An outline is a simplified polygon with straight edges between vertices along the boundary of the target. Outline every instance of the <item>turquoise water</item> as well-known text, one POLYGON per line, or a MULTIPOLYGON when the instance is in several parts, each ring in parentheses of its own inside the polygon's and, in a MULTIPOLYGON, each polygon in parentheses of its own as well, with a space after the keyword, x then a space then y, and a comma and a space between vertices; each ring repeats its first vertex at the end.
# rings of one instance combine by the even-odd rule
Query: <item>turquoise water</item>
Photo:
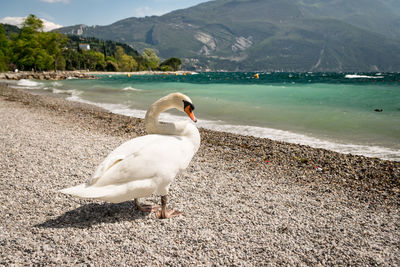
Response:
MULTIPOLYGON (((71 100, 95 103, 117 113, 141 117, 152 102, 169 93, 178 91, 187 94, 193 101, 196 108, 195 112, 201 127, 244 134, 309 145, 347 153, 359 154, 400 161, 400 74, 356 74, 312 73, 260 73, 260 79, 253 78, 254 73, 202 73, 194 75, 144 75, 140 76, 112 75, 103 75, 97 80, 71 80, 52 82, 33 83, 27 86, 31 81, 22 81, 18 85, 65 95, 71 100), (377 113, 375 109, 383 109, 377 113)), ((178 112, 172 112, 165 120, 177 119, 178 112)))

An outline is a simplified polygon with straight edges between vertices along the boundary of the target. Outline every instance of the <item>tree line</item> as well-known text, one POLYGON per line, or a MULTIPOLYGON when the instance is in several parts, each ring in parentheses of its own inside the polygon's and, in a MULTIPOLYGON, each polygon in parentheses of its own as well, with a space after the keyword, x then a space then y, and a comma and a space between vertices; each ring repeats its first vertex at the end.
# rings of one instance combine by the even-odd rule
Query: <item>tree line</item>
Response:
POLYGON ((34 15, 30 14, 24 21, 21 28, 13 31, 7 28, 7 32, 1 23, 0 26, 0 71, 6 71, 18 69, 26 71, 71 70, 114 71, 136 71, 151 70, 174 71, 179 70, 181 66, 181 61, 177 58, 171 58, 164 61, 160 64, 160 60, 156 53, 151 49, 147 48, 140 54, 128 45, 111 41, 105 41, 94 38, 84 38, 77 36, 68 36, 55 32, 43 32, 43 22, 34 15), (86 44, 90 46, 90 49, 82 49, 79 45, 86 44))

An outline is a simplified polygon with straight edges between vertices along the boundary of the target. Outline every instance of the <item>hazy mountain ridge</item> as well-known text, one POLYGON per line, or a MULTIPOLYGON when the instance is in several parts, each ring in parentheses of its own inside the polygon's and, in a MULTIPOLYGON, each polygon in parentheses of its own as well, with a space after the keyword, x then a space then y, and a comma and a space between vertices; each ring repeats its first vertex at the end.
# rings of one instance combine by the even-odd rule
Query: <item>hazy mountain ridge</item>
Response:
POLYGON ((106 26, 88 26, 80 25, 59 29, 60 32, 107 39, 132 44, 137 50, 149 46, 157 51, 162 58, 179 57, 183 59, 184 67, 200 70, 235 70, 239 71, 254 70, 315 71, 400 71, 400 5, 393 4, 392 0, 356 0, 352 1, 338 0, 323 1, 319 0, 218 0, 204 3, 190 8, 174 11, 162 16, 156 16, 141 18, 128 18, 106 26), (329 18, 328 14, 333 14, 337 19, 329 18))

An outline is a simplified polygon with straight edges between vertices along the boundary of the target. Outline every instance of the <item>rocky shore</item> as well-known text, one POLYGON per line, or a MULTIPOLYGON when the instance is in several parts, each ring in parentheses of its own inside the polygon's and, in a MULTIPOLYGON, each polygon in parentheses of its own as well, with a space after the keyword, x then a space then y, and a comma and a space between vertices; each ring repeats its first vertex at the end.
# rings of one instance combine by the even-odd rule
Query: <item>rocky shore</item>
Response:
POLYGON ((177 71, 173 72, 155 71, 149 71, 127 72, 113 72, 91 71, 48 71, 40 72, 22 71, 17 72, 0 72, 0 80, 17 80, 26 79, 49 80, 62 80, 74 78, 83 79, 97 79, 96 75, 149 75, 189 75, 195 73, 190 71, 177 71))
MULTIPOLYGON (((154 215, 137 211, 131 202, 116 204, 77 199, 57 193, 58 189, 84 182, 106 155, 125 140, 145 134, 143 120, 110 113, 99 108, 58 98, 35 95, 0 84, 0 151, 2 219, 0 223, 0 265, 100 265, 104 266, 127 265, 285 265, 351 265, 370 266, 379 265, 396 266, 400 261, 400 163, 339 153, 292 144, 201 129, 202 143, 200 149, 187 170, 179 175, 171 186, 169 206, 185 212, 183 216, 167 220, 157 220, 154 215)), ((159 204, 159 197, 153 196, 143 201, 159 204)))
POLYGON ((86 72, 76 71, 58 71, 38 72, 24 71, 21 71, 17 72, 0 72, 0 79, 9 80, 33 79, 42 80, 63 80, 71 78, 88 79, 96 79, 96 77, 86 72))

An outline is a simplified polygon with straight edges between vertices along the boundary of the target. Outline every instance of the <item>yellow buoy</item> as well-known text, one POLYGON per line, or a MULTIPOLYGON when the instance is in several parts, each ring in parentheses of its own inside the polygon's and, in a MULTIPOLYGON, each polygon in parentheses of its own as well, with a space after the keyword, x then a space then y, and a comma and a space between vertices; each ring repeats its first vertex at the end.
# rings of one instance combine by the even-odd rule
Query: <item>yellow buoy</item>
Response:
POLYGON ((259 79, 259 74, 258 73, 253 76, 253 77, 257 79, 259 79))

